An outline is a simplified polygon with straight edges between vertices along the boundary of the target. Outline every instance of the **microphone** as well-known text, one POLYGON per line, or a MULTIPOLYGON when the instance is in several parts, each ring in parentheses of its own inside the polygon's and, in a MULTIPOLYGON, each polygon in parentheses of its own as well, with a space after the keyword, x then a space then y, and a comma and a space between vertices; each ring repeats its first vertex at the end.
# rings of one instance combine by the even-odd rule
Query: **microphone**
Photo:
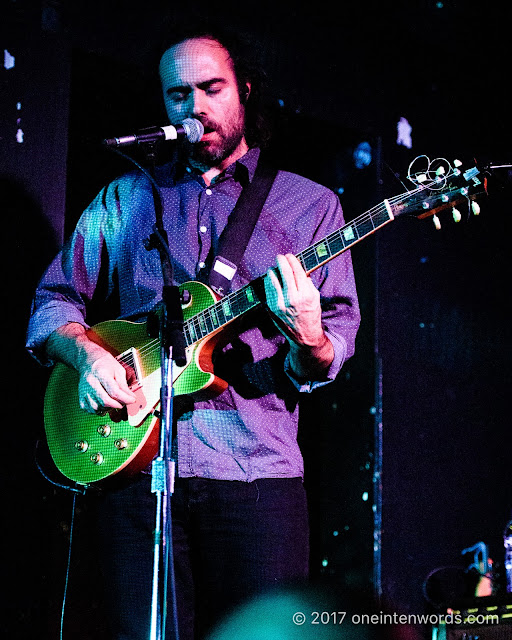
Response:
POLYGON ((180 140, 185 138, 191 143, 196 143, 200 141, 204 133, 204 127, 202 123, 196 119, 188 118, 178 125, 169 125, 162 127, 151 127, 142 129, 137 133, 123 137, 109 138, 102 141, 104 145, 110 147, 119 147, 150 142, 155 142, 160 139, 165 141, 170 140, 180 140))

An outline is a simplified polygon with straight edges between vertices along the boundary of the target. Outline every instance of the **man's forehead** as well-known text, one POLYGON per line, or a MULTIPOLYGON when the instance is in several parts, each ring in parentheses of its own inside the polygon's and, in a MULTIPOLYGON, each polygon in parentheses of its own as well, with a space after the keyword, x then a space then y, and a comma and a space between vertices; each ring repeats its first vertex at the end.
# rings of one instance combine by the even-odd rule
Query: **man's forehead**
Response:
POLYGON ((214 77, 224 77, 233 73, 233 65, 228 51, 218 42, 210 38, 203 37, 183 41, 169 48, 163 55, 160 62, 160 73, 163 80, 172 81, 181 80, 194 83, 203 82, 214 77))

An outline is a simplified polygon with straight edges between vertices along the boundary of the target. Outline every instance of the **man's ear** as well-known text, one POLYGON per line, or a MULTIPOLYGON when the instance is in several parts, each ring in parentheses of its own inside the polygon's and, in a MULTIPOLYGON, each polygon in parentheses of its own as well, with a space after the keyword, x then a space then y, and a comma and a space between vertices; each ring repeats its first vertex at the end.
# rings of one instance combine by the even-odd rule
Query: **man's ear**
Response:
POLYGON ((251 89, 251 83, 247 82, 245 86, 245 89, 242 95, 242 99, 241 100, 242 104, 246 104, 250 95, 251 89))

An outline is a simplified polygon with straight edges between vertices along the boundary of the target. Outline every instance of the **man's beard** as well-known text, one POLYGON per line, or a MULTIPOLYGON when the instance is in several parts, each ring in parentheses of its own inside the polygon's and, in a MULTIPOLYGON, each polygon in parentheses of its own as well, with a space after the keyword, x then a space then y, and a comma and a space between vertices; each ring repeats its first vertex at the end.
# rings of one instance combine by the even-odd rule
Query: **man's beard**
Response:
POLYGON ((227 158, 235 151, 241 142, 244 136, 245 124, 243 107, 240 104, 240 111, 234 123, 230 123, 226 129, 216 123, 208 120, 202 120, 202 123, 205 128, 205 133, 211 131, 215 131, 220 140, 216 141, 201 141, 191 146, 190 155, 191 160, 210 167, 214 167, 227 158))

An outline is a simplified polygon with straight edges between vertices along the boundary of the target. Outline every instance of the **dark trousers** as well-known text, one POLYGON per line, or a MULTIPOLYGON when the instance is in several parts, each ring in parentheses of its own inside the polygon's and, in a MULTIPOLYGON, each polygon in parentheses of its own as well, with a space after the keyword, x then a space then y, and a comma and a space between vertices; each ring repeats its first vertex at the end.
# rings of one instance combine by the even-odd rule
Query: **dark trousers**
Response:
MULTIPOLYGON (((203 637, 212 626, 240 603, 254 595, 274 587, 305 580, 307 576, 309 551, 307 510, 305 492, 300 478, 263 479, 251 483, 195 478, 177 480, 171 503, 172 507, 174 566, 180 640, 196 640, 203 637)), ((153 562, 153 532, 155 521, 155 497, 150 491, 150 477, 143 476, 141 481, 123 489, 107 492, 101 501, 99 517, 105 588, 105 601, 115 640, 146 640, 149 636, 153 562)))

